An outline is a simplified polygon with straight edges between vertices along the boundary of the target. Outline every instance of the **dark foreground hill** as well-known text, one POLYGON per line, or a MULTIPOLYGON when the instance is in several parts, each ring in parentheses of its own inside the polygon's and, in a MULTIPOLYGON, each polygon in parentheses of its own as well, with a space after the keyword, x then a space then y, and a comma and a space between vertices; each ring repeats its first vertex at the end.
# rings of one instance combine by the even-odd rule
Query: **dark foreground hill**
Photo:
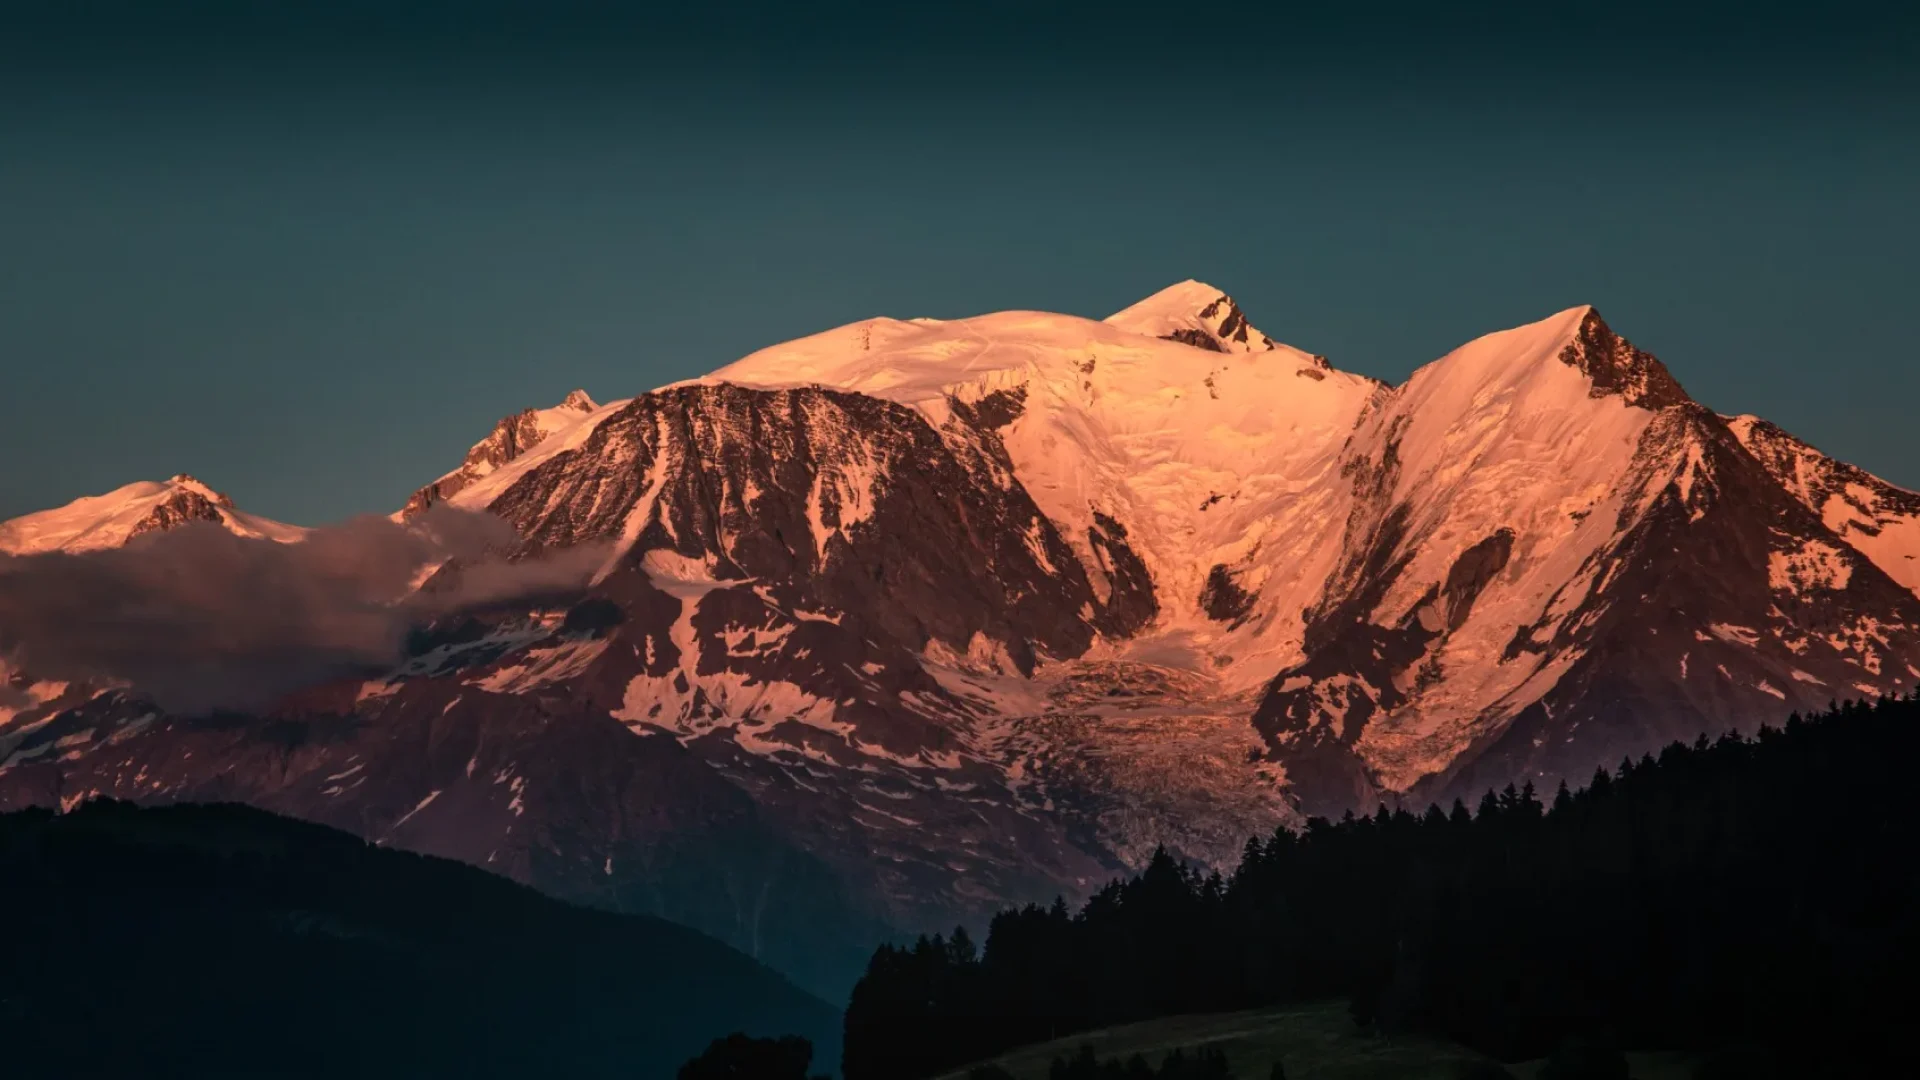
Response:
POLYGON ((61 815, 36 810, 0 815, 0 1038, 9 1077, 524 1076, 663 1078, 715 1036, 734 1030, 812 1038, 824 1065, 838 1060, 837 1011, 712 938, 661 920, 581 909, 459 863, 383 849, 343 833, 234 805, 188 805, 155 809, 98 801, 61 815))

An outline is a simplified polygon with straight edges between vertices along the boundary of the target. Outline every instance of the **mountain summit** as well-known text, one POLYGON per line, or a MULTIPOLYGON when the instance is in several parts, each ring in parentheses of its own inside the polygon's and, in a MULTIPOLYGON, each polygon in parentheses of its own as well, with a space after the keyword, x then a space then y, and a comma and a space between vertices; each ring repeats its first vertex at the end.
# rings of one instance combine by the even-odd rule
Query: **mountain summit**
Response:
POLYGON ((1686 403, 1691 399, 1658 359, 1614 334, 1594 307, 1586 306, 1573 310, 1579 317, 1578 328, 1560 354, 1561 361, 1585 373, 1593 383, 1595 394, 1617 394, 1633 405, 1653 409, 1686 403))
POLYGON ((402 511, 403 516, 412 516, 437 503, 444 502, 532 450, 553 436, 575 426, 600 408, 584 390, 574 389, 559 404, 546 408, 529 408, 499 420, 487 436, 470 448, 459 467, 416 491, 402 511))
POLYGON ((1166 288, 1108 317, 1105 322, 1128 332, 1170 340, 1215 352, 1258 352, 1274 349, 1277 343, 1251 325, 1235 301, 1224 292, 1202 282, 1189 279, 1166 288))
POLYGON ((1102 321, 1024 310, 951 320, 869 319, 759 351, 704 377, 599 406, 583 396, 511 417, 412 501, 488 510, 513 524, 528 555, 593 544, 600 571, 580 596, 421 628, 408 660, 374 680, 314 688, 253 723, 199 724, 163 716, 134 693, 50 698, 0 722, 0 805, 59 802, 98 792, 143 799, 236 798, 492 868, 568 897, 686 920, 835 993, 885 927, 937 927, 1011 903, 1084 892, 1164 845, 1185 858, 1228 865, 1249 835, 1310 815, 1465 796, 1514 781, 1546 786, 1676 739, 1914 686, 1920 678, 1920 500, 1751 418, 1725 419, 1691 400, 1666 368, 1583 306, 1468 342, 1391 387, 1265 337, 1223 292, 1187 281, 1102 321))
POLYGON ((190 476, 181 473, 161 482, 146 481, 129 484, 104 494, 80 498, 62 507, 33 513, 0 524, 0 553, 18 555, 87 551, 118 547, 141 534, 171 528, 189 521, 213 522, 240 536, 289 542, 303 537, 306 530, 236 510, 231 499, 190 476))

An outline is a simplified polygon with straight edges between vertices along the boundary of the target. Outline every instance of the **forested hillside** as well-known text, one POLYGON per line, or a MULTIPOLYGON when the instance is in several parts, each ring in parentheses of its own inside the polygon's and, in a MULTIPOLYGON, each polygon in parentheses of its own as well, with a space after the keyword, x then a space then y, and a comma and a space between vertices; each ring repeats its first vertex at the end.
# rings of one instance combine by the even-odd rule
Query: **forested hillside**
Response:
POLYGON ((1757 1044, 1817 1075, 1895 1052, 1904 1014, 1901 989, 1917 966, 1916 819, 1907 776, 1920 756, 1920 696, 1838 706, 1826 715, 1666 749, 1544 798, 1528 787, 1487 794, 1473 810, 1463 804, 1324 821, 1250 842, 1233 876, 1199 876, 1163 853, 1139 876, 1111 884, 1074 913, 1064 903, 1002 912, 979 949, 963 930, 877 951, 847 1013, 847 1080, 906 1080, 1077 1031, 1171 1014, 1218 1011, 1336 996, 1350 999, 1356 1023, 1442 1035, 1510 1061, 1542 1056, 1569 1036, 1593 1036, 1633 1048, 1700 1049, 1757 1044))

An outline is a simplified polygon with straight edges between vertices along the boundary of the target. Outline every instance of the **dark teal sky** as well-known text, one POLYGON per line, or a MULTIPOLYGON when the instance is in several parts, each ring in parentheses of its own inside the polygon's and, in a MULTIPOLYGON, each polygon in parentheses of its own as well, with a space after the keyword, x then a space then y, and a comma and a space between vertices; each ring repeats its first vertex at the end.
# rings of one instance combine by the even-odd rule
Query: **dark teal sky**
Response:
POLYGON ((1920 60, 1910 22, 1877 10, 1723 8, 1686 16, 1614 6, 1564 14, 1375 6, 1357 14, 1246 13, 1224 6, 970 6, 967 17, 919 8, 700 6, 664 20, 601 3, 336 4, 311 17, 301 5, 258 3, 8 5, 0 53, 0 359, 7 410, 0 437, 0 518, 146 478, 191 471, 256 512, 307 524, 390 508, 454 463, 499 415, 584 387, 604 400, 704 372, 761 346, 867 316, 959 316, 1019 306, 1101 316, 1184 276, 1231 290, 1262 329, 1349 369, 1395 380, 1468 338, 1589 301, 1716 409, 1756 412, 1899 483, 1920 487, 1920 352, 1913 329, 1920 239, 1920 60))

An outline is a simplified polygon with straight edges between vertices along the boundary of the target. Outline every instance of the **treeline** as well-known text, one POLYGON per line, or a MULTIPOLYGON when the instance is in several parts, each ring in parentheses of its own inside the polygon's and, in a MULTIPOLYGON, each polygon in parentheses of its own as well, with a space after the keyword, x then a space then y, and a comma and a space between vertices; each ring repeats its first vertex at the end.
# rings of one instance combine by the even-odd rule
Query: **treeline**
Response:
MULTIPOLYGON (((1123 1062, 1118 1059, 1099 1059, 1090 1047, 1083 1045, 1075 1055, 1055 1059, 1051 1062, 1048 1080, 1238 1080, 1230 1069, 1224 1055, 1218 1049, 1201 1049, 1190 1052, 1178 1048, 1166 1055, 1157 1069, 1142 1055, 1136 1053, 1123 1062)), ((971 1071, 967 1080, 1014 1080, 1006 1071, 991 1068, 971 1071)), ((1284 1072, 1276 1068, 1273 1080, 1284 1080, 1284 1072)))
POLYGON ((1847 704, 1815 719, 1665 749, 1542 800, 1530 786, 1486 794, 1477 807, 1379 812, 1250 841, 1233 876, 1201 875, 1160 852, 1138 877, 1109 884, 1075 913, 1062 902, 1000 913, 979 950, 963 930, 877 951, 846 1012, 846 1080, 912 1080, 1077 1031, 1163 1016, 1348 997, 1358 1023, 1442 1035, 1508 1061, 1543 1056, 1569 1035, 1592 1035, 1626 1047, 1709 1050, 1732 1045, 1760 1046, 1814 1076, 1905 1050, 1893 1037, 1911 1015, 1902 991, 1918 964, 1916 816, 1907 782, 1920 761, 1920 697, 1847 704))

